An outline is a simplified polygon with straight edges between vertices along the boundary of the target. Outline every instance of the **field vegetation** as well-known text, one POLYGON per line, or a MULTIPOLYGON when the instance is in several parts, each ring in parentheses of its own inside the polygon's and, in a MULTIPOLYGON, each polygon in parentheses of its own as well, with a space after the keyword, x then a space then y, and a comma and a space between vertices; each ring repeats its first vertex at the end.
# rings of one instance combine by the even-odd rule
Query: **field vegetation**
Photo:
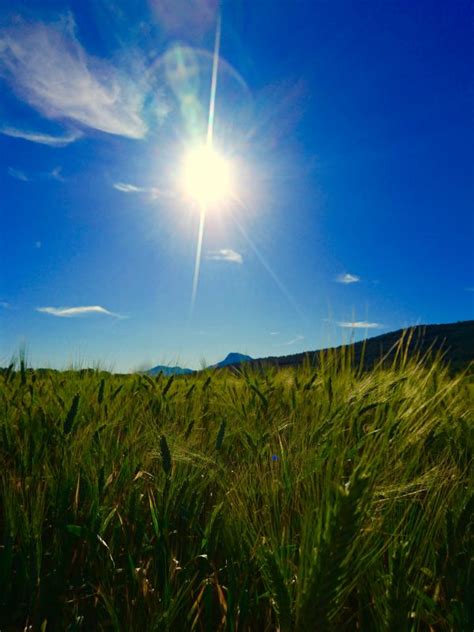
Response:
POLYGON ((180 377, 119 376, 97 370, 59 372, 28 369, 23 361, 1 371, 0 379, 0 630, 9 630, 232 631, 369 631, 468 630, 473 629, 472 571, 474 494, 472 473, 473 431, 469 382, 464 374, 452 375, 439 358, 426 363, 404 353, 403 343, 389 363, 366 371, 354 364, 350 349, 325 354, 316 369, 309 364, 296 368, 207 371, 180 377))

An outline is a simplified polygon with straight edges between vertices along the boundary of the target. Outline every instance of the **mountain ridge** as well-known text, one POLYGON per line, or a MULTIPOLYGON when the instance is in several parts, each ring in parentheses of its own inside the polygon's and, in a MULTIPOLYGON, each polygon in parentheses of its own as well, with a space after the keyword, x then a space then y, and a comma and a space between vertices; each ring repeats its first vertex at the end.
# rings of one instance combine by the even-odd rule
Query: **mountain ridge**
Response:
POLYGON ((187 375, 195 372, 191 369, 185 368, 177 366, 172 367, 164 365, 158 365, 146 371, 146 374, 153 376, 157 375, 161 373, 166 376, 175 375, 187 375))
POLYGON ((469 366, 474 360, 474 320, 466 320, 452 323, 421 325, 404 328, 362 340, 358 342, 282 356, 271 356, 252 360, 249 365, 258 367, 268 365, 280 367, 296 366, 305 362, 318 363, 318 355, 333 351, 337 351, 351 346, 354 350, 353 362, 357 365, 361 360, 365 369, 371 368, 385 356, 387 361, 392 360, 395 354, 394 348, 403 337, 407 338, 408 350, 410 354, 418 353, 422 356, 431 353, 441 352, 454 371, 461 370, 469 366))
MULTIPOLYGON (((221 361, 206 368, 213 369, 237 368, 245 363, 252 367, 270 366, 283 367, 296 366, 305 362, 318 363, 318 355, 333 351, 337 351, 350 346, 354 348, 354 363, 358 363, 362 360, 364 368, 370 368, 385 355, 388 362, 394 357, 394 348, 403 336, 407 338, 408 350, 410 354, 419 353, 423 356, 430 352, 439 352, 444 353, 445 360, 450 364, 453 370, 461 370, 474 361, 474 320, 466 320, 452 323, 420 325, 399 329, 394 331, 366 338, 358 342, 282 356, 272 356, 256 358, 236 352, 231 352, 221 361)), ((196 372, 191 369, 158 365, 145 372, 150 375, 157 375, 160 371, 165 375, 186 375, 196 372)))
MULTIPOLYGON (((177 375, 187 375, 196 372, 194 370, 177 366, 158 365, 146 371, 147 374, 153 376, 157 375, 161 372, 164 376, 177 375)), ((234 365, 253 360, 250 356, 236 352, 230 352, 224 359, 217 363, 206 368, 223 368, 227 366, 234 365)))
POLYGON ((209 368, 221 368, 232 365, 237 364, 241 364, 245 362, 253 361, 254 359, 250 356, 243 354, 235 352, 229 352, 225 359, 213 365, 209 368))

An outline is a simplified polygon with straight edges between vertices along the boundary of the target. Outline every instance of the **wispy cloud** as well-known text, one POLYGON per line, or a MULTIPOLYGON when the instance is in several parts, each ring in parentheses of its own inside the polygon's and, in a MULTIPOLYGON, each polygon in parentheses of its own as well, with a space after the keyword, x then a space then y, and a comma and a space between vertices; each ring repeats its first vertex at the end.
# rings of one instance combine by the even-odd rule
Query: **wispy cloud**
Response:
POLYGON ((295 335, 294 337, 289 340, 285 342, 283 342, 274 346, 290 346, 295 344, 305 339, 306 338, 302 335, 295 335))
POLYGON ((270 337, 271 336, 275 336, 280 335, 280 332, 276 331, 273 331, 269 332, 270 337))
POLYGON ((222 249, 214 251, 209 251, 206 255, 206 259, 216 261, 225 261, 233 263, 242 264, 243 262, 243 258, 241 254, 231 249, 222 249))
POLYGON ((11 309, 11 304, 6 301, 1 300, 0 303, 0 308, 5 309, 11 309))
POLYGON ((54 147, 63 147, 73 142, 82 136, 82 135, 78 130, 61 136, 57 136, 30 131, 7 127, 4 128, 0 129, 0 133, 8 136, 54 147))
POLYGON ((25 172, 9 167, 7 171, 10 176, 16 179, 24 182, 28 182, 42 180, 54 180, 60 182, 65 182, 66 178, 62 174, 62 166, 57 166, 50 171, 44 172, 34 173, 30 173, 26 174, 25 172))
POLYGON ((384 328, 384 325, 375 322, 359 321, 350 322, 348 321, 344 321, 340 322, 337 322, 338 326, 343 328, 358 329, 377 329, 384 328))
POLYGON ((348 273, 343 273, 345 274, 340 274, 335 278, 336 282, 344 284, 350 284, 360 282, 360 277, 356 275, 348 273))
POLYGON ((75 307, 40 307, 36 308, 36 311, 58 317, 74 317, 98 314, 122 318, 120 315, 110 311, 101 306, 77 306, 75 307))
POLYGON ((56 180, 60 182, 65 182, 66 180, 62 174, 62 167, 58 166, 59 167, 55 167, 52 171, 45 175, 48 177, 52 179, 56 180))
POLYGON ((22 171, 9 167, 7 171, 9 175, 15 179, 25 182, 26 182, 30 181, 26 174, 22 171))
POLYGON ((147 192, 147 189, 132 184, 119 182, 113 184, 113 187, 117 190, 121 192, 128 193, 140 193, 147 192))
POLYGON ((29 23, 19 20, 12 26, 0 29, 0 74, 7 79, 17 95, 49 119, 67 119, 99 131, 135 138, 142 138, 148 130, 141 116, 143 96, 135 83, 118 72, 110 63, 88 55, 76 38, 74 22, 70 14, 52 25, 41 22, 29 23))
POLYGON ((148 187, 138 186, 130 183, 118 182, 117 183, 113 183, 113 187, 117 190, 123 193, 130 194, 146 194, 150 195, 152 199, 161 198, 171 198, 175 195, 170 191, 165 191, 156 187, 148 187))

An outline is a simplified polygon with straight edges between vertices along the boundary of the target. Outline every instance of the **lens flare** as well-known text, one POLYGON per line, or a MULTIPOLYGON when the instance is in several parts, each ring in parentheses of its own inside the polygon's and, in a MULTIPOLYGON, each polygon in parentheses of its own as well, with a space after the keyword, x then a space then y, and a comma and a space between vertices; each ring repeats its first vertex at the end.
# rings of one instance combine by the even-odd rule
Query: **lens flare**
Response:
POLYGON ((232 185, 230 165, 227 160, 208 145, 203 145, 190 151, 186 157, 184 163, 183 180, 185 193, 199 203, 201 207, 208 209, 225 200, 232 193, 232 185))

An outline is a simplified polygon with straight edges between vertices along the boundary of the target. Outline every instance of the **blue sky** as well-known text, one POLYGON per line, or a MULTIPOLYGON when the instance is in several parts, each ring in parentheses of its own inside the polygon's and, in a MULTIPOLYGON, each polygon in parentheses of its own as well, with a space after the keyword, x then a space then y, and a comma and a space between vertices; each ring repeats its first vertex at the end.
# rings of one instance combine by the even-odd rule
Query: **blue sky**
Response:
POLYGON ((101 365, 125 372, 161 363, 197 367, 237 350, 255 357, 296 353, 421 323, 448 322, 473 318, 473 74, 472 9, 469 2, 379 2, 255 1, 173 0, 50 2, 5 2, 0 11, 0 179, 1 194, 0 363, 4 364, 25 344, 33 366, 101 365), (219 12, 221 23, 213 140, 232 172, 232 194, 206 213, 199 281, 193 310, 191 300, 200 213, 182 187, 183 162, 188 151, 206 140, 214 49, 219 12))

